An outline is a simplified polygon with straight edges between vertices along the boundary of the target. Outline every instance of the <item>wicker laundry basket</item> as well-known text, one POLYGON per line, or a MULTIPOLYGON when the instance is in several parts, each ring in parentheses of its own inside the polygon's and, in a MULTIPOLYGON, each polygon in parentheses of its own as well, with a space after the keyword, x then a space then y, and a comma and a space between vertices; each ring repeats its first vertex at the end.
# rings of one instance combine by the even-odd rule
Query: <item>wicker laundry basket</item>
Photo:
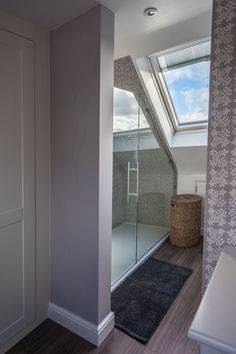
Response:
POLYGON ((171 224, 170 241, 172 245, 180 247, 190 247, 194 246, 198 244, 200 240, 201 216, 201 196, 189 194, 181 194, 172 197, 171 202, 171 224))

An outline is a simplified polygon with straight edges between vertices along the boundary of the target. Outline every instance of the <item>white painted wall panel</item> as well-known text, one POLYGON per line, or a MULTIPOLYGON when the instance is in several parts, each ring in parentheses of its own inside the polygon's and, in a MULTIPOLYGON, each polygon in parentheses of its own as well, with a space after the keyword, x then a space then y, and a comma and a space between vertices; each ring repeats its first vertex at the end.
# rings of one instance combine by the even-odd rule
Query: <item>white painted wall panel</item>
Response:
POLYGON ((0 36, 0 82, 0 95, 1 99, 0 112, 0 166, 5 168, 1 168, 0 199, 0 213, 9 210, 15 209, 21 206, 22 200, 21 190, 22 182, 22 169, 21 158, 22 152, 21 131, 22 119, 21 121, 22 110, 21 83, 22 65, 21 61, 22 57, 21 49, 7 44, 0 36))
POLYGON ((33 42, 6 31, 0 29, 0 167, 0 282, 1 286, 0 295, 0 346, 35 319, 35 195, 35 167, 34 114, 35 110, 34 99, 34 55, 33 42))
MULTIPOLYGON (((35 272, 37 279, 35 290, 37 294, 35 308, 36 313, 35 320, 30 323, 20 330, 2 345, 0 343, 0 354, 5 353, 11 347, 47 318, 48 311, 50 271, 49 264, 49 222, 50 218, 49 201, 49 184, 50 180, 49 167, 49 127, 50 109, 49 70, 49 35, 47 31, 6 13, 0 12, 0 27, 8 32, 14 33, 25 38, 29 39, 34 48, 34 64, 35 86, 35 92, 30 91, 30 95, 35 93, 35 152, 36 184, 35 188, 36 194, 36 223, 35 227, 36 235, 36 267, 35 272)), ((23 213, 22 207, 0 214, 0 228, 7 223, 11 224, 15 220, 21 221, 23 213)), ((32 154, 32 148, 28 151, 32 154)), ((34 138, 34 134, 29 135, 34 138)), ((1 287, 0 289, 0 298, 1 296, 1 287)))
POLYGON ((0 333, 17 321, 19 321, 24 315, 24 300, 23 296, 24 288, 24 282, 23 275, 24 271, 23 266, 23 252, 18 250, 23 250, 24 240, 23 241, 22 222, 20 222, 0 229, 0 274, 1 284, 0 321, 0 333))

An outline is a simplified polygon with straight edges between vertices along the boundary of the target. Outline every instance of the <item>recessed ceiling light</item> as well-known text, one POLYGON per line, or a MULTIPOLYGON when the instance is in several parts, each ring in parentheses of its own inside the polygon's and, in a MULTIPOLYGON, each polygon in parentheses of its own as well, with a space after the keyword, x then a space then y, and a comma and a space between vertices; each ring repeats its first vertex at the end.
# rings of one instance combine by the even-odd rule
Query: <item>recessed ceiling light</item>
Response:
POLYGON ((158 11, 157 8, 151 7, 150 8, 146 8, 144 11, 144 14, 147 16, 152 17, 156 15, 158 11))

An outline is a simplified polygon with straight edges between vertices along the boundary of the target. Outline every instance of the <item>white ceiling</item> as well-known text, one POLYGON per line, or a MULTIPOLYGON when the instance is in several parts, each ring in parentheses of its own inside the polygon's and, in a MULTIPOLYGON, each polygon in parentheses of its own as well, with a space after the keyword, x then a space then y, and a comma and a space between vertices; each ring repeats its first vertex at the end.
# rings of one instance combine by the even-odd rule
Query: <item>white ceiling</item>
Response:
POLYGON ((199 15, 211 11, 212 4, 212 0, 133 0, 45 0, 0 0, 0 10, 11 13, 18 17, 39 25, 49 29, 53 29, 79 15, 100 2, 116 14, 115 21, 115 35, 116 41, 129 41, 133 38, 138 38, 140 34, 144 35, 179 23, 198 16, 199 15), (156 17, 150 18, 143 14, 144 9, 151 6, 157 7, 159 11, 156 17))

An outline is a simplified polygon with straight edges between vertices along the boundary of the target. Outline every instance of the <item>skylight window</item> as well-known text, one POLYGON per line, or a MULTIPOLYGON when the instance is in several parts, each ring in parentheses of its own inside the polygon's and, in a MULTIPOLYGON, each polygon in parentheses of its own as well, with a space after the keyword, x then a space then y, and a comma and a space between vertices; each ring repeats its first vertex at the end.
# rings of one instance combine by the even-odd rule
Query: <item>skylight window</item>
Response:
POLYGON ((189 129, 189 127, 206 127, 208 120, 209 90, 210 66, 210 41, 196 44, 156 57, 156 70, 158 74, 158 83, 163 94, 163 98, 173 124, 175 130, 184 129, 189 129))
POLYGON ((210 62, 207 61, 200 62, 191 64, 163 72, 164 79, 172 101, 179 124, 197 123, 202 122, 207 122, 208 118, 209 87, 209 82, 210 62))

